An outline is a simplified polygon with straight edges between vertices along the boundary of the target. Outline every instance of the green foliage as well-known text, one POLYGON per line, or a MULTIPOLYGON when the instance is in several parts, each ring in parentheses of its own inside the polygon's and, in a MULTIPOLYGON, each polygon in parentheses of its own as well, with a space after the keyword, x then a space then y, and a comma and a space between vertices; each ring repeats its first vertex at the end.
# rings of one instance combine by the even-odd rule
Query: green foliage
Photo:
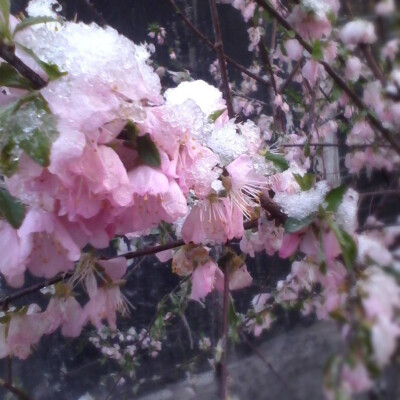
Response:
POLYGON ((223 108, 225 109, 221 109, 214 112, 208 116, 208 120, 211 122, 215 122, 225 111, 227 109, 223 108))
POLYGON ((0 35, 2 40, 6 39, 4 38, 10 39, 9 23, 10 9, 10 0, 0 0, 0 35))
POLYGON ((276 154, 269 152, 268 151, 265 155, 265 159, 272 162, 277 171, 282 172, 283 172, 289 168, 289 166, 285 158, 281 155, 276 154))
POLYGON ((18 229, 21 225, 24 219, 25 215, 25 206, 21 203, 9 193, 7 189, 0 189, 0 215, 7 220, 7 221, 13 228, 18 229))
POLYGON ((43 97, 37 93, 33 93, 25 96, 12 104, 0 109, 0 169, 1 173, 9 177, 17 170, 20 155, 23 151, 31 158, 40 165, 44 167, 48 166, 50 162, 50 151, 52 143, 58 136, 55 117, 51 113, 47 103, 43 97))
POLYGON ((317 61, 323 59, 323 46, 321 41, 317 40, 316 40, 313 45, 312 48, 312 58, 317 61))
POLYGON ((32 85, 30 81, 24 77, 15 69, 9 64, 4 62, 0 64, 0 86, 10 87, 14 88, 23 89, 32 89, 32 85))
POLYGON ((293 174, 294 177, 296 181, 299 185, 302 191, 305 191, 310 190, 314 183, 315 179, 315 175, 313 174, 306 174, 303 176, 302 176, 299 174, 293 174))
POLYGON ((297 219, 289 217, 286 221, 284 226, 286 233, 295 233, 311 224, 315 219, 317 215, 317 213, 313 213, 308 216, 302 219, 297 219))
POLYGON ((343 197, 347 190, 347 187, 344 185, 342 185, 338 187, 333 189, 326 195, 325 200, 327 204, 326 211, 336 212, 341 203, 343 199, 343 197))
POLYGON ((13 33, 13 37, 19 32, 28 27, 36 24, 49 22, 53 22, 57 21, 57 20, 51 17, 45 16, 41 16, 39 17, 28 17, 23 19, 15 28, 13 33))
POLYGON ((344 261, 346 266, 349 270, 353 269, 356 261, 357 255, 357 247, 352 237, 349 233, 338 227, 336 223, 334 223, 330 218, 326 218, 331 229, 334 233, 339 244, 340 245, 344 261))
POLYGON ((139 136, 137 139, 137 148, 140 159, 147 165, 154 167, 159 167, 161 164, 161 159, 159 151, 156 145, 151 139, 151 138, 148 132, 143 136, 139 136))
POLYGON ((53 81, 58 79, 63 76, 67 75, 67 72, 61 72, 56 64, 44 62, 30 49, 20 44, 17 44, 19 48, 20 48, 27 54, 33 58, 37 63, 44 71, 48 77, 50 81, 53 81))

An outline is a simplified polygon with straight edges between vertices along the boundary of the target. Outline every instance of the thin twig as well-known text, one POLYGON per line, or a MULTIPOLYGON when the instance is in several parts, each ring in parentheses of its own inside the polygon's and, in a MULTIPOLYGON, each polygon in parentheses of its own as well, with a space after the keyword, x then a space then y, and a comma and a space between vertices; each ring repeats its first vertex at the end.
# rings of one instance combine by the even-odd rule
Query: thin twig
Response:
POLYGON ((227 368, 227 353, 228 331, 228 322, 229 300, 230 295, 229 286, 229 273, 230 265, 228 265, 229 262, 222 266, 224 270, 224 286, 223 297, 222 320, 222 324, 221 343, 222 347, 221 352, 221 357, 217 366, 217 374, 219 379, 220 399, 223 400, 227 400, 228 397, 227 384, 228 373, 227 368))
MULTIPOLYGON (((211 49, 216 52, 216 48, 212 41, 205 35, 195 26, 193 24, 188 18, 183 11, 179 8, 174 0, 168 0, 171 5, 177 13, 188 27, 190 29, 211 49)), ((229 56, 225 54, 225 58, 227 62, 228 62, 235 68, 244 74, 255 80, 264 86, 269 87, 270 83, 259 76, 255 74, 229 56)))
POLYGON ((213 26, 215 39, 215 48, 217 53, 219 64, 219 68, 221 76, 222 85, 222 89, 227 106, 227 109, 229 118, 234 118, 235 115, 232 103, 232 99, 230 90, 228 74, 225 56, 224 51, 222 34, 220 26, 216 0, 209 0, 209 3, 213 26))
POLYGON ((286 90, 287 86, 291 83, 301 64, 301 59, 297 61, 297 62, 292 69, 292 70, 285 81, 283 82, 279 88, 278 92, 281 93, 282 93, 286 90))
POLYGON ((376 79, 378 79, 384 87, 386 85, 386 81, 383 73, 380 67, 373 56, 371 50, 371 46, 367 44, 360 44, 359 47, 369 67, 373 73, 376 79))
POLYGON ((18 399, 23 400, 33 400, 32 398, 27 395, 20 389, 12 385, 0 378, 0 386, 7 390, 8 391, 14 394, 18 399))
POLYGON ((335 143, 304 143, 302 144, 281 144, 280 146, 285 148, 294 147, 304 147, 308 146, 313 147, 340 147, 352 149, 353 148, 366 148, 370 147, 387 148, 391 147, 390 145, 368 144, 351 145, 335 143))
MULTIPOLYGON (((353 91, 339 75, 328 63, 319 59, 319 63, 323 66, 325 70, 339 87, 339 88, 343 90, 356 106, 362 111, 366 111, 366 119, 368 119, 372 126, 379 130, 384 138, 389 142, 399 155, 400 153, 400 143, 393 137, 393 133, 388 129, 384 127, 382 123, 371 111, 365 104, 361 98, 353 91)), ((293 32, 295 37, 304 48, 311 54, 313 50, 311 45, 297 32, 285 18, 264 0, 255 0, 257 4, 264 8, 269 13, 286 29, 293 32)))
POLYGON ((12 294, 0 298, 0 309, 4 309, 7 308, 9 303, 27 295, 32 294, 38 291, 47 286, 49 286, 65 280, 73 276, 73 272, 63 273, 59 274, 52 278, 45 281, 41 282, 20 290, 12 294))
POLYGON ((246 336, 242 331, 241 335, 249 346, 257 356, 280 382, 281 382, 282 386, 290 393, 292 399, 296 399, 298 398, 294 390, 289 384, 275 369, 271 363, 267 361, 260 351, 256 348, 246 336))

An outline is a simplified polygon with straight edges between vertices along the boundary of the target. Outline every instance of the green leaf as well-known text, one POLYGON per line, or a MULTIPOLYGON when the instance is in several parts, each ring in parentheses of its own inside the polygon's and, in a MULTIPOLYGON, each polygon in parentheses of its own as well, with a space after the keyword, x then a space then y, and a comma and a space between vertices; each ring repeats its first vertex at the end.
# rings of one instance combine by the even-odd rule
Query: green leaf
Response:
POLYGON ((18 43, 18 47, 20 48, 34 59, 46 73, 50 81, 53 81, 59 79, 59 78, 68 74, 68 72, 61 72, 56 64, 44 62, 30 49, 18 43))
POLYGON ((8 63, 0 63, 0 86, 2 86, 23 89, 33 89, 30 81, 24 77, 15 69, 8 63))
POLYGON ((0 0, 0 33, 3 38, 5 37, 10 38, 9 24, 10 8, 10 0, 0 0))
POLYGON ((305 191, 310 190, 314 183, 315 179, 315 175, 313 174, 306 174, 303 176, 302 176, 299 174, 293 174, 294 177, 296 181, 299 185, 302 191, 305 191))
POLYGON ((337 226, 332 220, 328 218, 327 221, 331 229, 334 233, 339 244, 341 248, 342 254, 345 264, 348 269, 353 269, 356 261, 357 255, 357 247, 352 237, 349 233, 342 229, 337 226))
POLYGON ((304 155, 305 157, 309 157, 310 155, 310 146, 308 142, 305 144, 304 151, 304 155))
POLYGON ((52 143, 58 136, 55 117, 51 113, 45 100, 40 94, 34 93, 26 96, 6 107, 0 108, 0 172, 6 176, 10 176, 15 172, 18 167, 19 157, 23 151, 31 158, 40 165, 45 167, 49 165, 50 159, 50 150, 52 143))
POLYGON ((276 154, 269 152, 268 151, 265 155, 265 159, 268 161, 274 162, 273 163, 275 168, 280 172, 282 172, 288 169, 290 167, 289 166, 285 158, 281 155, 276 154))
POLYGON ((221 109, 214 112, 208 116, 208 120, 211 122, 215 122, 226 110, 226 108, 222 109, 221 109))
POLYGON ((21 203, 15 198, 5 189, 0 189, 0 213, 7 221, 13 228, 18 229, 21 225, 24 219, 25 215, 25 206, 21 203))
POLYGON ((326 211, 336 212, 341 203, 343 199, 343 197, 347 190, 347 187, 344 185, 342 185, 329 191, 325 198, 325 202, 327 203, 326 211))
POLYGON ((143 162, 147 165, 154 167, 159 167, 161 164, 161 159, 159 151, 157 147, 151 139, 151 138, 148 132, 143 136, 139 136, 137 139, 137 148, 139 156, 143 162))
POLYGON ((323 49, 322 42, 318 40, 316 41, 315 41, 312 47, 312 57, 313 59, 318 61, 323 59, 323 49))
POLYGON ((51 17, 45 16, 40 16, 38 17, 28 17, 23 19, 15 28, 13 33, 13 37, 20 31, 30 26, 37 24, 49 22, 55 22, 58 20, 56 19, 51 17))
POLYGON ((305 227, 306 227, 312 223, 315 219, 317 215, 317 213, 313 213, 303 219, 297 219, 289 217, 286 221, 284 227, 286 232, 289 233, 293 233, 297 232, 305 227))

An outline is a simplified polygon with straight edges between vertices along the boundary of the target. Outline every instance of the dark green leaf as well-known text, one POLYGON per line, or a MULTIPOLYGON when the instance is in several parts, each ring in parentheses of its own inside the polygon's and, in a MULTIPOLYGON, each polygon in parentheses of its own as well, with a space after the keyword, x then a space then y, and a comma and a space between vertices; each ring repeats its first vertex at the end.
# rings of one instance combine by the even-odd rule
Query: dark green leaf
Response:
POLYGON ((306 227, 312 223, 315 219, 317 214, 313 213, 303 219, 299 220, 294 218, 289 217, 286 221, 284 226, 287 233, 293 233, 297 232, 303 228, 306 227))
POLYGON ((331 220, 327 218, 327 221, 332 231, 333 231, 340 246, 345 264, 348 269, 353 269, 356 261, 357 255, 357 247, 352 237, 349 233, 344 230, 340 228, 331 220))
POLYGON ((0 32, 1 36, 10 38, 9 24, 10 8, 10 0, 0 0, 0 32))
POLYGON ((214 122, 227 110, 225 109, 220 109, 222 110, 218 110, 214 112, 208 116, 209 121, 214 122))
POLYGON ((16 26, 14 30, 13 35, 14 36, 20 31, 28 27, 36 24, 50 22, 54 22, 58 20, 51 17, 46 16, 42 16, 40 17, 31 17, 25 18, 16 26))
POLYGON ((139 156, 144 163, 150 166, 155 167, 159 167, 161 164, 161 159, 159 151, 157 147, 151 139, 151 138, 148 132, 143 136, 139 136, 137 139, 137 148, 139 156))
POLYGON ((310 146, 308 142, 305 144, 304 151, 304 155, 305 157, 309 157, 310 155, 310 146))
POLYGON ((18 229, 21 225, 24 219, 25 215, 25 206, 21 203, 9 193, 6 189, 0 189, 0 213, 7 221, 13 228, 18 229))
POLYGON ((31 89, 32 87, 31 82, 23 76, 8 63, 1 63, 0 68, 0 86, 2 86, 23 89, 31 89))
POLYGON ((305 191, 310 190, 314 183, 315 179, 315 175, 313 174, 306 174, 303 176, 302 176, 299 174, 293 174, 294 177, 296 181, 299 185, 302 191, 305 191))
POLYGON ((322 42, 318 40, 313 44, 312 49, 312 55, 313 59, 318 61, 323 59, 323 49, 322 42))
POLYGON ((265 155, 265 159, 268 161, 274 162, 273 163, 275 168, 280 172, 282 172, 288 169, 290 167, 289 166, 285 158, 281 155, 276 154, 269 152, 268 151, 265 155))
POLYGON ((40 66, 48 76, 49 80, 53 81, 59 79, 59 78, 68 74, 68 72, 61 72, 56 64, 44 62, 30 49, 20 44, 17 44, 19 48, 20 48, 26 53, 32 57, 40 66))
POLYGON ((326 195, 325 200, 327 204, 326 211, 336 212, 341 203, 343 199, 343 197, 347 190, 347 187, 344 185, 342 185, 338 187, 333 189, 326 195))
POLYGON ((58 137, 58 133, 56 129, 56 121, 49 109, 47 103, 40 94, 36 93, 27 95, 16 102, 6 107, 0 108, 0 163, 1 173, 7 176, 11 176, 17 170, 20 154, 24 151, 31 158, 40 165, 45 167, 49 165, 51 143, 58 137))

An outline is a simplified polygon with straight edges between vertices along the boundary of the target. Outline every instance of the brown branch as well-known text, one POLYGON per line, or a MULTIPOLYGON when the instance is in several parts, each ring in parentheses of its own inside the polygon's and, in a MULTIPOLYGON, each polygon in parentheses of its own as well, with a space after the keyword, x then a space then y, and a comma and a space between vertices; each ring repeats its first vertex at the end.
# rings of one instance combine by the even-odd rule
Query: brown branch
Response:
POLYGON ((217 54, 218 58, 222 84, 222 89, 227 106, 227 109, 229 118, 234 118, 235 115, 232 103, 232 99, 230 90, 228 73, 226 63, 224 52, 223 41, 222 34, 220 26, 216 0, 209 0, 209 3, 212 20, 213 27, 215 40, 215 47, 217 54))
POLYGON ((15 54, 15 46, 11 45, 7 45, 0 39, 0 58, 1 58, 15 68, 20 74, 26 78, 31 82, 34 89, 41 89, 47 85, 47 82, 39 75, 29 67, 25 64, 15 54))
POLYGON ((371 46, 367 44, 360 44, 359 47, 369 67, 373 73, 375 77, 375 78, 379 80, 383 86, 386 84, 386 81, 383 73, 380 67, 373 56, 371 50, 371 46))
POLYGON ((351 145, 334 143, 304 143, 302 144, 281 144, 280 146, 285 148, 296 147, 304 147, 308 146, 313 147, 341 147, 350 149, 357 148, 361 148, 375 147, 375 146, 379 148, 388 148, 392 147, 390 145, 368 144, 351 145))
MULTIPOLYGON (((194 34, 198 36, 211 50, 216 51, 216 47, 208 37, 206 36, 196 27, 193 24, 184 13, 177 5, 174 0, 168 0, 171 5, 184 22, 188 27, 188 28, 192 30, 194 34)), ((269 87, 270 83, 266 81, 256 74, 253 73, 245 67, 237 62, 229 56, 225 54, 225 58, 227 62, 228 62, 235 68, 244 74, 255 80, 264 86, 269 87)))
MULTIPOLYGON (((258 47, 263 64, 266 71, 269 75, 273 90, 276 96, 278 93, 277 85, 269 55, 265 45, 264 37, 262 36, 258 44, 258 47)), ((256 24, 252 21, 250 23, 251 27, 256 28, 256 24)))
POLYGON ((228 333, 229 323, 228 319, 229 307, 230 290, 229 289, 229 276, 231 265, 231 260, 230 256, 222 256, 218 263, 220 267, 224 273, 224 288, 223 293, 222 316, 222 320, 221 345, 222 347, 221 352, 221 356, 216 366, 216 374, 219 381, 219 391, 221 400, 228 400, 227 381, 228 376, 227 365, 227 355, 228 333))
POLYGON ((52 278, 45 281, 41 282, 20 290, 12 294, 0 298, 0 309, 5 309, 8 307, 9 303, 20 298, 36 292, 47 286, 49 286, 70 278, 73 275, 71 271, 66 273, 59 274, 52 278))
MULTIPOLYGON (((365 111, 367 113, 366 118, 368 119, 372 126, 379 130, 384 138, 389 142, 397 153, 400 154, 400 144, 392 135, 392 133, 389 129, 385 128, 381 122, 371 111, 365 104, 361 98, 355 93, 329 64, 322 60, 318 62, 323 66, 325 70, 331 77, 340 89, 342 89, 352 101, 361 111, 365 111)), ((261 6, 278 21, 278 23, 286 29, 293 32, 295 37, 304 48, 312 55, 312 47, 287 21, 284 17, 266 2, 263 0, 255 0, 255 2, 261 6)))
POLYGON ((297 61, 297 62, 292 69, 292 70, 285 81, 283 82, 279 88, 279 93, 283 93, 286 89, 289 84, 290 84, 298 70, 301 64, 301 59, 297 61))
POLYGON ((32 400, 32 398, 27 395, 20 389, 7 382, 0 378, 0 386, 7 390, 8 391, 14 394, 18 399, 23 400, 32 400))

